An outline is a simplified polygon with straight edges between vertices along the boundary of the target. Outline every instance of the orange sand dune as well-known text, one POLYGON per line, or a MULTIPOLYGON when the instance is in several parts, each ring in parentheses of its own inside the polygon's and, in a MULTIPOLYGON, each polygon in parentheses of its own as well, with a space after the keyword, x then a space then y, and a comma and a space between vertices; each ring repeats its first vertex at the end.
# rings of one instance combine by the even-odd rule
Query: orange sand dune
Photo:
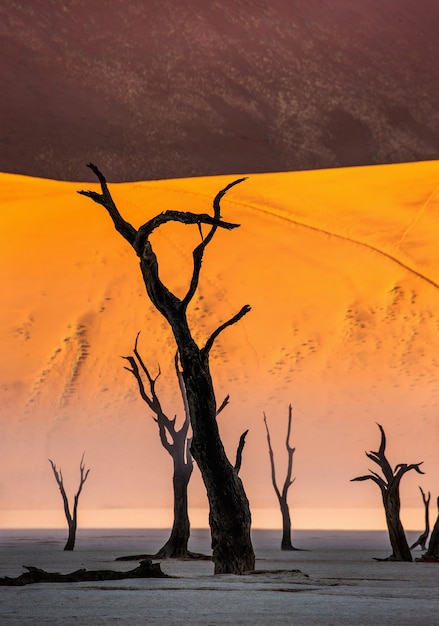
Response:
MULTIPOLYGON (((350 478, 366 472, 371 464, 363 453, 379 445, 378 421, 386 428, 390 463, 424 461, 425 476, 409 473, 402 484, 403 514, 411 528, 423 527, 418 485, 438 496, 439 326, 439 165, 435 162, 292 173, 254 174, 228 193, 222 203, 223 218, 242 225, 232 232, 219 232, 207 251, 199 291, 190 311, 196 337, 202 343, 218 325, 249 302, 252 312, 218 338, 212 351, 212 371, 219 402, 228 393, 232 402, 219 419, 226 447, 232 459, 241 431, 250 428, 241 474, 254 510, 272 509, 270 520, 261 512, 254 516, 262 525, 278 525, 275 496, 271 486, 262 413, 267 413, 279 466, 278 475, 283 481, 285 429, 288 403, 294 406, 293 440, 296 450, 291 505, 303 527, 325 527, 325 509, 330 526, 357 527, 368 524, 364 509, 378 508, 373 526, 383 526, 378 488, 371 483, 350 483, 350 478)), ((92 185, 37 179, 3 173, 0 178, 2 291, 1 422, 4 443, 0 472, 0 525, 11 525, 12 511, 25 510, 28 525, 39 525, 39 516, 61 504, 47 458, 52 458, 63 467, 68 490, 76 486, 79 459, 84 449, 91 472, 81 502, 89 526, 94 524, 90 511, 106 510, 110 526, 112 508, 119 521, 127 509, 126 526, 132 525, 133 509, 168 509, 171 505, 171 461, 158 443, 156 428, 119 356, 130 354, 136 333, 141 330, 139 348, 154 374, 161 368, 158 390, 170 415, 182 413, 172 369, 174 342, 166 325, 147 299, 134 252, 114 230, 105 210, 75 192, 92 185)), ((208 211, 215 193, 234 178, 232 176, 115 184, 110 187, 123 215, 136 227, 163 209, 208 211)), ((156 232, 153 243, 160 259, 163 279, 178 294, 184 293, 190 273, 192 247, 199 239, 198 229, 169 225, 156 232)), ((191 484, 190 503, 194 510, 206 508, 206 499, 198 473, 191 484)), ((156 516, 137 517, 139 525, 157 524, 156 516)))

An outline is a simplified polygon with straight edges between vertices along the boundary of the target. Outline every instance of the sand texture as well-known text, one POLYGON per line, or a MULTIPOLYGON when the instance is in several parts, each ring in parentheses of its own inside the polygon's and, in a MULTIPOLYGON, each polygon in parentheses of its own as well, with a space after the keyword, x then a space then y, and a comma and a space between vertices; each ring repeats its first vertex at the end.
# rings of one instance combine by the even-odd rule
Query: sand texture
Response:
MULTIPOLYGON (((233 460, 241 432, 249 429, 241 473, 253 510, 278 507, 271 483, 263 416, 265 410, 271 429, 280 480, 285 470, 284 440, 289 402, 293 405, 292 445, 296 447, 292 504, 301 516, 300 527, 328 527, 319 514, 300 513, 311 508, 340 510, 342 528, 374 528, 383 523, 379 489, 371 483, 350 483, 350 479, 367 472, 369 462, 363 453, 379 446, 378 421, 386 430, 390 464, 424 462, 425 477, 411 472, 401 481, 403 518, 411 529, 423 530, 423 513, 418 484, 436 497, 438 466, 439 361, 438 162, 294 173, 255 175, 233 188, 222 202, 222 217, 242 225, 232 232, 219 232, 206 253, 199 290, 188 313, 196 340, 202 345, 216 328, 248 302, 253 309, 240 323, 221 334, 211 352, 212 372, 218 403, 230 393, 231 403, 218 419, 227 452, 233 460), (370 507, 378 509, 374 520, 357 511, 370 507)), ((23 524, 20 513, 8 518, 6 510, 35 510, 26 517, 28 525, 63 526, 64 520, 48 457, 63 469, 68 494, 76 487, 82 452, 92 472, 80 500, 84 525, 99 526, 118 515, 111 525, 125 528, 123 510, 139 508, 172 509, 170 459, 158 441, 157 428, 120 356, 131 354, 137 332, 141 331, 138 346, 154 376, 161 369, 157 390, 169 415, 183 416, 173 365, 175 344, 164 321, 148 302, 135 253, 114 230, 105 210, 75 192, 87 185, 4 175, 1 180, 1 288, 5 298, 0 327, 3 349, 0 356, 1 420, 6 447, 1 458, 2 526, 23 524), (57 510, 57 520, 39 520, 41 510, 57 510), (107 509, 101 520, 92 519, 97 510, 107 509)), ((113 195, 124 215, 136 227, 165 208, 209 212, 214 194, 232 179, 225 177, 113 185, 113 195)), ((168 225, 154 233, 152 242, 159 258, 162 279, 178 295, 184 295, 191 272, 192 247, 200 241, 197 227, 168 225)), ((190 508, 207 508, 205 494, 197 470, 191 480, 190 508)), ((138 515, 134 523, 143 528, 146 520, 138 515)))

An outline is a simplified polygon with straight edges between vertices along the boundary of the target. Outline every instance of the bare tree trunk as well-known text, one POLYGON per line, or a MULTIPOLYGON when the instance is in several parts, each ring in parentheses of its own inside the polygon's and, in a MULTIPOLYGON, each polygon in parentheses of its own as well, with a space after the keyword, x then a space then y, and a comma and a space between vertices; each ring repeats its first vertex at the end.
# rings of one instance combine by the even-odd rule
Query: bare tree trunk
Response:
POLYGON ((421 474, 425 473, 419 469, 422 462, 410 465, 404 464, 398 464, 393 471, 385 455, 386 441, 386 437, 382 426, 378 424, 381 434, 381 442, 379 451, 366 453, 367 457, 379 465, 384 477, 379 476, 378 474, 372 471, 369 475, 362 476, 352 479, 352 481, 364 481, 369 479, 373 481, 380 487, 385 513, 390 542, 393 551, 391 556, 387 560, 412 561, 412 557, 400 518, 400 501, 399 488, 401 479, 404 474, 412 469, 421 474))
POLYGON ((283 530, 281 544, 281 549, 287 551, 296 550, 292 543, 291 536, 291 520, 289 506, 287 501, 288 491, 295 479, 291 479, 293 463, 293 459, 295 448, 291 447, 290 442, 292 415, 292 406, 289 405, 288 421, 286 441, 286 445, 288 457, 288 463, 286 476, 283 488, 281 492, 277 485, 275 469, 274 455, 271 443, 271 439, 265 412, 264 415, 264 423, 265 423, 271 470, 272 483, 279 502, 282 518, 282 526, 283 530))
POLYGON ((187 322, 187 309, 197 290, 204 252, 218 228, 232 229, 238 226, 221 220, 220 201, 230 188, 245 179, 236 180, 218 193, 213 202, 213 215, 174 211, 167 211, 156 216, 144 224, 137 230, 122 218, 109 192, 105 178, 95 165, 88 164, 101 183, 102 194, 91 191, 77 192, 90 198, 105 208, 112 219, 116 229, 130 244, 139 256, 141 269, 146 289, 152 303, 165 318, 171 327, 178 349, 193 433, 191 451, 200 469, 206 489, 210 507, 209 520, 211 530, 213 557, 216 574, 227 573, 241 574, 254 569, 255 558, 250 535, 251 519, 249 504, 241 481, 235 469, 228 460, 218 431, 216 401, 209 366, 209 354, 215 340, 224 329, 236 323, 251 310, 247 304, 232 318, 219 326, 201 348, 194 341, 187 322), (200 232, 201 242, 193 251, 193 272, 187 294, 181 300, 160 281, 158 262, 148 237, 155 229, 169 221, 176 221, 197 226, 200 232), (211 226, 206 235, 202 233, 202 224, 211 226))
POLYGON ((385 512, 386 522, 388 530, 390 542, 393 550, 390 560, 405 561, 412 562, 412 556, 407 541, 404 529, 400 519, 400 507, 399 484, 395 484, 383 493, 383 501, 385 512))
POLYGON ((216 574, 227 573, 241 574, 254 569, 255 559, 250 536, 251 517, 248 501, 240 478, 226 456, 219 434, 216 418, 216 403, 208 363, 207 355, 202 354, 192 346, 186 349, 186 342, 182 341, 180 355, 190 411, 193 433, 191 452, 201 471, 205 485, 210 506, 209 515, 209 523, 211 531, 212 553, 216 574))
POLYGON ((174 509, 174 520, 170 536, 167 541, 159 551, 155 554, 155 558, 186 558, 191 555, 188 549, 188 543, 190 535, 190 525, 188 513, 188 506, 187 489, 191 473, 174 470, 173 483, 174 509))
POLYGON ((438 514, 430 539, 428 549, 420 558, 416 559, 417 561, 426 562, 439 562, 439 496, 437 499, 438 514))
POLYGON ((73 520, 68 520, 68 538, 66 544, 64 548, 64 551, 73 551, 75 546, 77 526, 76 519, 71 519, 73 520))
MULTIPOLYGON (((170 537, 162 548, 152 558, 186 558, 190 556, 200 557, 188 551, 188 543, 190 535, 190 526, 188 512, 187 488, 193 469, 192 457, 190 451, 190 439, 188 435, 190 423, 190 418, 185 389, 178 363, 178 354, 175 355, 174 364, 184 407, 185 418, 180 430, 176 429, 176 418, 170 419, 164 412, 155 388, 160 372, 153 379, 138 350, 139 332, 134 343, 134 356, 124 357, 132 366, 124 368, 133 374, 138 384, 140 396, 156 416, 155 420, 158 426, 161 443, 164 448, 172 457, 173 465, 173 480, 174 514, 173 525, 170 537), (149 385, 149 395, 146 391, 141 372, 148 381, 149 385)), ((132 560, 140 555, 133 557, 123 557, 119 560, 132 560)))
POLYGON ((80 469, 80 482, 78 490, 74 498, 73 512, 70 512, 70 508, 63 482, 63 478, 61 469, 58 471, 53 461, 49 459, 54 475, 62 496, 64 506, 64 510, 68 524, 68 538, 64 550, 67 551, 73 551, 75 546, 77 526, 77 513, 79 498, 84 484, 88 476, 90 469, 85 470, 84 460, 84 453, 81 458, 80 469))
POLYGON ((410 550, 413 550, 416 546, 420 546, 422 550, 426 550, 426 544, 429 534, 430 530, 429 511, 429 506, 431 495, 429 491, 427 496, 423 491, 421 487, 419 486, 423 501, 425 514, 425 528, 416 541, 410 546, 410 550))

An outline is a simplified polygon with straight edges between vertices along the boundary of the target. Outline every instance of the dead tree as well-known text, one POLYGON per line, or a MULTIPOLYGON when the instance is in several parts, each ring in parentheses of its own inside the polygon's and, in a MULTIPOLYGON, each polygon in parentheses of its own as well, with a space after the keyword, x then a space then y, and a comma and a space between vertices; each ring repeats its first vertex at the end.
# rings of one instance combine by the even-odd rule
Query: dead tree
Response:
POLYGON ((428 549, 420 558, 416 559, 416 561, 425 562, 439 562, 439 496, 437 499, 438 514, 430 539, 428 549))
POLYGON ((414 543, 410 546, 410 550, 412 550, 419 545, 423 551, 426 549, 426 544, 429 534, 430 530, 429 515, 429 506, 431 494, 428 491, 428 495, 425 494, 420 486, 419 487, 421 493, 423 501, 425 512, 425 529, 414 543))
POLYGON ((283 487, 281 492, 277 485, 275 469, 274 455, 271 443, 271 439, 266 416, 264 412, 264 421, 266 430, 271 470, 272 484, 278 499, 282 516, 283 530, 281 545, 281 550, 296 550, 291 541, 291 520, 289 506, 287 500, 288 491, 295 479, 291 479, 293 463, 293 457, 295 450, 290 444, 292 413, 292 407, 290 403, 289 407, 288 422, 286 440, 286 446, 288 457, 288 462, 286 476, 283 487))
POLYGON ((227 191, 245 179, 238 179, 228 185, 217 194, 213 202, 213 215, 192 213, 172 210, 163 212, 149 220, 137 229, 123 219, 111 195, 105 178, 96 166, 88 164, 100 182, 101 192, 83 191, 78 192, 104 207, 112 219, 116 230, 134 249, 140 260, 140 266, 147 293, 152 303, 168 322, 172 330, 177 346, 187 398, 193 434, 191 452, 200 469, 209 501, 209 521, 211 532, 214 567, 215 573, 229 573, 240 574, 254 569, 255 557, 251 539, 251 517, 249 503, 241 481, 234 467, 227 458, 219 433, 217 418, 216 400, 210 371, 209 356, 215 340, 225 329, 235 324, 251 310, 249 305, 244 305, 237 314, 216 328, 201 348, 194 340, 187 319, 187 310, 197 290, 205 250, 219 228, 231 230, 239 225, 223 221, 220 214, 220 202, 227 191), (183 298, 176 297, 160 279, 158 261, 149 238, 153 231, 168 222, 177 222, 189 225, 196 225, 200 232, 201 241, 193 251, 193 268, 189 287, 183 298), (203 234, 202 225, 209 227, 207 233, 203 234))
POLYGON ((136 379, 141 397, 155 415, 154 419, 158 427, 161 444, 171 457, 173 462, 173 483, 174 517, 172 530, 169 538, 162 548, 153 556, 157 558, 186 558, 192 555, 188 551, 188 543, 190 535, 190 525, 188 511, 187 489, 193 469, 193 460, 190 451, 190 443, 189 432, 190 420, 183 380, 178 364, 178 354, 175 355, 174 364, 176 373, 183 402, 185 417, 180 430, 176 426, 176 416, 170 419, 163 410, 158 396, 156 392, 156 382, 160 375, 160 370, 154 379, 150 373, 137 349, 139 336, 138 332, 134 347, 134 356, 123 357, 129 362, 131 367, 125 367, 136 379), (145 376, 149 386, 149 395, 146 390, 141 373, 145 376))
MULTIPOLYGON (((117 560, 137 560, 141 557, 146 558, 209 558, 188 550, 188 543, 190 535, 190 522, 188 512, 188 486, 193 469, 193 459, 190 451, 191 439, 189 435, 190 419, 184 383, 178 362, 178 352, 173 359, 180 392, 182 398, 185 418, 180 429, 176 429, 176 416, 171 419, 164 412, 159 398, 156 392, 156 383, 161 373, 159 368, 158 373, 153 379, 138 350, 138 340, 140 333, 136 337, 133 352, 134 356, 122 357, 128 361, 131 367, 126 367, 127 371, 133 374, 137 382, 140 396, 155 415, 154 419, 158 427, 161 444, 171 457, 173 462, 173 488, 174 514, 173 525, 169 539, 155 555, 138 555, 130 557, 121 557, 117 560), (146 390, 142 375, 148 380, 149 394, 146 390)), ((217 415, 226 407, 229 401, 228 395, 217 411, 217 415)))
POLYGON ((70 508, 63 482, 62 470, 57 470, 56 466, 53 461, 49 459, 54 475, 62 496, 64 506, 64 510, 68 524, 68 538, 64 550, 67 551, 73 551, 75 545, 77 526, 77 513, 79 497, 81 493, 84 484, 89 474, 90 469, 85 470, 84 457, 83 453, 80 464, 80 481, 78 490, 74 497, 73 509, 70 513, 70 508))
POLYGON ((422 462, 410 465, 404 464, 397 464, 393 471, 385 455, 386 442, 386 438, 383 427, 379 424, 377 424, 381 432, 381 443, 378 452, 366 452, 366 456, 377 464, 380 468, 384 477, 371 470, 369 475, 362 476, 352 479, 352 481, 359 481, 372 480, 380 487, 390 541, 393 552, 386 560, 407 561, 412 561, 412 557, 400 518, 400 498, 399 489, 402 476, 410 470, 414 470, 421 474, 425 474, 419 469, 422 462))

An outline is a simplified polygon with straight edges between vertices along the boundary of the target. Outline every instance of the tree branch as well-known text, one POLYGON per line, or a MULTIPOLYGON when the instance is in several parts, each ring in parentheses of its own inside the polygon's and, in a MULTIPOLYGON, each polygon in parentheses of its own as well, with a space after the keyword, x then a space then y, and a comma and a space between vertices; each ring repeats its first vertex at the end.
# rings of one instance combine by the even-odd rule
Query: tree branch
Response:
POLYGON ((375 474, 367 475, 354 478, 350 480, 350 482, 361 481, 372 480, 379 486, 382 491, 385 491, 387 487, 386 484, 383 479, 375 474))
POLYGON ((271 439, 269 430, 266 416, 264 411, 263 416, 266 430, 267 440, 269 450, 269 454, 271 470, 272 484, 279 501, 281 504, 282 497, 277 485, 276 478, 275 470, 274 455, 273 450, 271 444, 271 439))
POLYGON ((218 327, 211 335, 208 339, 204 347, 201 351, 204 357, 208 355, 212 347, 215 340, 223 330, 230 326, 235 324, 251 310, 251 307, 248 305, 244 305, 240 311, 234 316, 230 319, 218 327))
POLYGON ((286 446, 288 457, 288 462, 287 471, 282 493, 282 498, 286 501, 288 489, 294 481, 294 478, 292 481, 291 479, 293 463, 293 459, 295 448, 291 447, 289 442, 291 434, 292 412, 292 406, 290 403, 289 407, 288 422, 286 440, 286 446))
POLYGON ((396 485, 401 481, 403 475, 409 471, 414 470, 420 474, 426 474, 418 467, 424 462, 419 462, 419 463, 407 465, 408 464, 398 464, 395 468, 395 472, 393 481, 396 485))
POLYGON ((389 462, 388 461, 385 454, 386 442, 386 438, 384 430, 382 426, 377 423, 381 433, 381 440, 380 447, 378 452, 371 452, 370 454, 376 455, 377 459, 376 459, 371 456, 369 458, 373 459, 378 464, 379 464, 386 479, 388 484, 390 484, 393 478, 393 472, 389 462))
POLYGON ((85 452, 84 452, 81 459, 80 466, 80 482, 78 490, 74 498, 73 516, 73 520, 76 525, 78 503, 80 494, 81 494, 83 486, 89 474, 90 469, 85 470, 84 458, 85 452))
POLYGON ((248 432, 248 429, 242 433, 239 442, 236 455, 236 459, 234 468, 237 474, 239 473, 241 467, 242 461, 242 454, 245 444, 245 439, 248 432))
MULTIPOLYGON (((211 223, 212 227, 206 237, 203 238, 201 227, 201 221, 198 221, 202 242, 193 250, 193 273, 188 291, 182 302, 183 309, 185 310, 192 299, 196 291, 198 285, 204 252, 207 246, 210 242, 219 226, 231 229, 240 225, 221 222, 220 206, 220 202, 229 189, 247 179, 245 177, 234 181, 218 192, 214 199, 213 204, 214 215, 211 223)), ((210 223, 205 221, 202 223, 210 223)))
POLYGON ((50 465, 51 464, 54 475, 62 496, 64 508, 65 515, 70 526, 72 521, 72 517, 70 511, 68 500, 63 483, 63 479, 61 470, 58 471, 54 462, 49 458, 50 465))
POLYGON ((217 417, 226 407, 229 403, 230 397, 231 396, 227 395, 222 402, 219 408, 217 409, 216 413, 217 417))
MULTIPOLYGON (((183 402, 185 418, 182 427, 179 432, 186 437, 189 429, 190 423, 190 413, 187 398, 186 390, 183 377, 182 372, 179 367, 179 360, 178 349, 175 354, 174 360, 174 364, 178 382, 181 396, 183 402)), ((187 457, 187 462, 190 462, 192 465, 192 457, 189 453, 189 457, 187 457)))
POLYGON ((102 205, 107 211, 112 219, 116 229, 134 248, 134 242, 136 238, 137 232, 135 228, 131 224, 124 220, 119 212, 108 188, 106 180, 104 176, 94 164, 90 163, 87 165, 97 177, 101 185, 102 194, 99 194, 93 191, 86 191, 82 190, 77 192, 78 194, 86 196, 93 200, 95 202, 102 205))

